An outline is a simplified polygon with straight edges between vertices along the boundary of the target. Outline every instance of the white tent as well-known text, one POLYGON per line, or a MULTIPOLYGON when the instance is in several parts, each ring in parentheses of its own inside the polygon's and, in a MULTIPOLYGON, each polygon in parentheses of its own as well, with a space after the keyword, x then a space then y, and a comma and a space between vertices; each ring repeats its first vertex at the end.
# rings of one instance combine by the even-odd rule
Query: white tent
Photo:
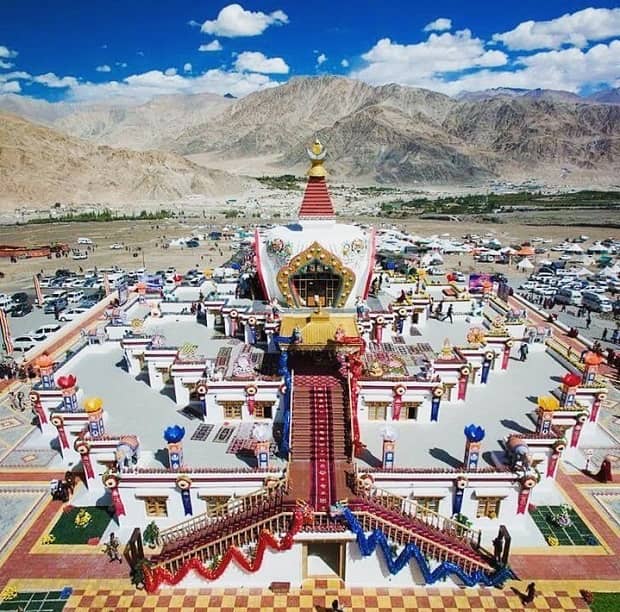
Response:
POLYGON ((583 250, 581 246, 577 244, 569 244, 571 245, 566 245, 564 248, 564 252, 567 253, 583 253, 583 250))
POLYGON ((534 268, 534 264, 528 259, 524 258, 516 264, 517 269, 522 270, 530 270, 534 268))

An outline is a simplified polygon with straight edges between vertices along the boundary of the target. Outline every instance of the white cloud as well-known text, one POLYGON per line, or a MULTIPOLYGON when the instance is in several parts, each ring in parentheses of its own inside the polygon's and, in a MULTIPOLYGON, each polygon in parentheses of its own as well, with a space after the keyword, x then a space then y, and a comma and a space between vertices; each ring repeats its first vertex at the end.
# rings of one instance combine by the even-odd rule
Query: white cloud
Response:
POLYGON ((0 73, 0 82, 8 81, 12 79, 19 80, 31 80, 33 76, 28 73, 23 71, 15 71, 7 73, 0 73))
POLYGON ((125 100, 130 99, 140 102, 147 101, 158 95, 171 94, 191 94, 209 92, 222 95, 229 93, 237 97, 242 97, 254 91, 276 86, 280 84, 266 75, 253 72, 227 71, 219 69, 213 69, 197 76, 170 74, 157 70, 152 70, 144 73, 131 75, 120 81, 111 81, 102 83, 80 82, 73 77, 65 77, 61 79, 52 73, 31 78, 35 82, 52 87, 68 87, 64 100, 80 102, 84 101, 93 102, 119 97, 125 100))
POLYGON ((247 71, 268 74, 288 74, 290 68, 283 59, 279 57, 271 58, 267 58, 262 52, 256 52, 246 51, 239 54, 235 62, 235 69, 239 71, 247 71))
POLYGON ((0 46, 0 58, 13 58, 17 56, 18 52, 14 51, 5 46, 1 45, 0 46))
POLYGON ((128 64, 126 63, 128 62, 115 62, 115 65, 122 68, 126 68, 128 64))
POLYGON ((328 58, 327 57, 324 53, 321 53, 317 58, 317 66, 319 66, 325 62, 326 62, 328 58))
POLYGON ((167 76, 173 76, 177 74, 177 69, 173 67, 170 67, 164 71, 164 75, 167 76))
POLYGON ((96 67, 96 71, 106 73, 111 72, 111 68, 109 65, 105 64, 104 65, 100 65, 96 67))
POLYGON ((192 19, 187 22, 187 24, 191 27, 200 27, 201 25, 200 23, 195 20, 192 19))
POLYGON ((222 46, 219 40, 215 39, 209 43, 200 45, 197 51, 206 52, 216 52, 222 50, 222 46))
POLYGON ((13 93, 21 93, 21 87, 19 82, 15 81, 11 81, 7 82, 0 82, 0 94, 13 93))
POLYGON ((32 77, 32 81, 52 88, 76 88, 79 84, 78 80, 72 76, 58 77, 55 73, 49 72, 44 74, 32 77))
POLYGON ((192 71, 192 64, 188 62, 189 63, 185 63, 183 67, 183 71, 187 73, 192 71))
POLYGON ((349 66, 349 61, 346 59, 342 59, 340 63, 343 68, 348 68, 349 66))
POLYGON ((13 63, 4 61, 5 60, 0 60, 0 68, 3 69, 9 69, 13 67, 14 65, 13 63))
POLYGON ((420 86, 420 82, 426 82, 437 75, 475 68, 501 66, 507 64, 508 58, 503 52, 495 50, 486 50, 481 39, 472 37, 471 32, 466 29, 453 33, 431 34, 426 41, 416 44, 404 45, 392 42, 389 38, 380 39, 362 58, 368 62, 367 66, 353 73, 352 76, 373 84, 384 84, 393 82, 407 85, 420 86))
POLYGON ((451 19, 447 18, 438 18, 431 22, 424 27, 424 31, 428 32, 433 31, 444 31, 452 29, 452 23, 451 19))
POLYGON ((571 14, 565 14, 555 19, 537 22, 532 20, 520 23, 517 27, 510 31, 493 35, 493 40, 501 42, 511 49, 518 50, 557 49, 566 44, 582 48, 586 47, 589 41, 600 41, 620 35, 620 8, 609 9, 601 8, 587 8, 571 14))
POLYGON ((288 16, 281 10, 277 10, 269 14, 258 11, 254 12, 244 9, 240 4, 230 4, 220 10, 219 14, 215 20, 207 20, 202 24, 201 31, 205 33, 226 37, 254 36, 262 34, 270 25, 280 25, 288 23, 288 16))

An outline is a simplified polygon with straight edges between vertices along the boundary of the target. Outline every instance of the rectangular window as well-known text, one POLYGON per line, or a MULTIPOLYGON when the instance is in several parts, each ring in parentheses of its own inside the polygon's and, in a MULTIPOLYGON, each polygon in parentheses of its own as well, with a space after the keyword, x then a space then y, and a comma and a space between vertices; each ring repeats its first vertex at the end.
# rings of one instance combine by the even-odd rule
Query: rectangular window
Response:
POLYGON ((401 411, 400 416, 400 420, 417 420, 418 413, 418 409, 420 405, 420 402, 403 402, 401 411))
POLYGON ((151 517, 168 517, 167 506, 167 497, 158 497, 152 496, 154 497, 145 497, 144 499, 146 516, 151 517))
POLYGON ((241 419, 243 402, 241 401, 225 401, 221 403, 223 407, 224 417, 226 419, 241 419))
POLYGON ((422 516, 426 515, 426 511, 431 511, 439 514, 439 506, 441 498, 439 497, 415 497, 414 500, 417 504, 418 508, 418 513, 422 516))
POLYGON ((499 515, 501 498, 499 497, 479 497, 478 502, 477 512, 476 514, 477 518, 486 517, 491 518, 495 518, 499 515))
POLYGON ((272 410, 273 402, 260 401, 255 403, 254 417, 259 418, 272 419, 272 410))
POLYGON ((386 420, 387 406, 390 404, 387 402, 366 402, 368 418, 368 420, 386 420))
POLYGON ((217 509, 228 502, 230 496, 224 495, 206 495, 204 496, 200 496, 205 502, 206 507, 206 511, 209 516, 214 515, 217 509))

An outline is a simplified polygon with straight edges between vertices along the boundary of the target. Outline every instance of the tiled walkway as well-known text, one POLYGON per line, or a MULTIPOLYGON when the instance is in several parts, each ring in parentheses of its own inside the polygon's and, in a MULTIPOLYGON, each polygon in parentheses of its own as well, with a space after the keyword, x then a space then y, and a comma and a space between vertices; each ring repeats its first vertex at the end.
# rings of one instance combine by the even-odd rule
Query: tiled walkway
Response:
POLYGON ((501 590, 483 589, 479 590, 442 588, 383 589, 356 588, 345 591, 332 589, 312 589, 306 588, 279 595, 256 589, 220 589, 216 590, 176 589, 157 595, 147 595, 130 589, 108 585, 102 587, 88 586, 75 588, 65 608, 64 612, 89 612, 95 610, 103 612, 123 612, 139 610, 143 612, 188 612, 196 610, 208 612, 326 612, 336 597, 347 612, 402 612, 416 610, 423 612, 453 612, 460 610, 473 612, 532 609, 556 612, 589 609, 577 589, 565 589, 541 583, 538 587, 538 593, 533 604, 524 605, 518 593, 522 593, 525 587, 522 582, 501 590))

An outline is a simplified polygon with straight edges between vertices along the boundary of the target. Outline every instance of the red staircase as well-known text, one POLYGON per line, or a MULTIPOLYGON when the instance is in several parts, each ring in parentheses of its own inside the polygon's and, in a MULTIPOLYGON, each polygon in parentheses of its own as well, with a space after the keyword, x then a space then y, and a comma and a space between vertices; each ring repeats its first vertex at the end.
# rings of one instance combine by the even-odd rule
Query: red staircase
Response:
POLYGON ((444 551, 448 550, 453 557, 451 560, 458 562, 466 561, 487 567, 491 567, 487 556, 475 549, 467 540, 460 538, 455 533, 432 527, 419 518, 404 514, 395 509, 388 508, 370 498, 357 500, 349 507, 354 511, 367 513, 381 521, 402 531, 406 531, 411 539, 420 547, 425 549, 430 557, 438 559, 444 556, 444 551))

